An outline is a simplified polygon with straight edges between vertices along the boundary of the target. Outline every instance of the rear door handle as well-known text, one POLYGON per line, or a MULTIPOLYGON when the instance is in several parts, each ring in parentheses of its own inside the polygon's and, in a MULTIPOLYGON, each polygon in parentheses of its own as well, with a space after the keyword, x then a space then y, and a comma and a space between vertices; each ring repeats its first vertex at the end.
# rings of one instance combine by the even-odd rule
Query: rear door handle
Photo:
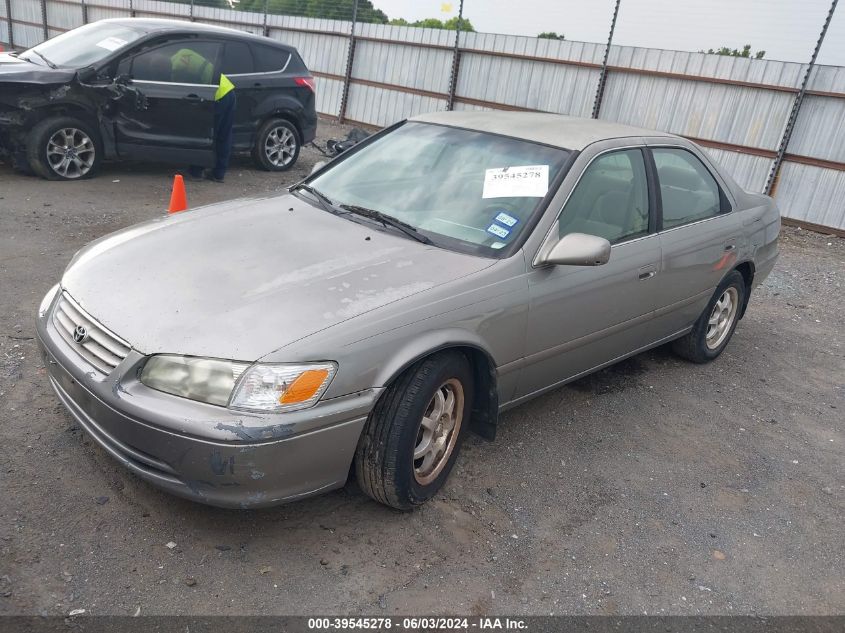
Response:
POLYGON ((194 103, 199 103, 203 101, 203 100, 199 95, 195 94, 191 93, 193 94, 189 94, 183 98, 185 100, 194 103))

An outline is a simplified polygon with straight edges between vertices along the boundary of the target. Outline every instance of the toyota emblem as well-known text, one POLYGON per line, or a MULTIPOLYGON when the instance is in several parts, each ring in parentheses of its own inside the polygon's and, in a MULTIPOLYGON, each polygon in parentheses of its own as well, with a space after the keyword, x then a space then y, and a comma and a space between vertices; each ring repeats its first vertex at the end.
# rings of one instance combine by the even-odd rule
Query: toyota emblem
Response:
POLYGON ((81 344, 86 341, 89 337, 86 327, 82 325, 77 325, 73 332, 73 339, 76 343, 81 344))

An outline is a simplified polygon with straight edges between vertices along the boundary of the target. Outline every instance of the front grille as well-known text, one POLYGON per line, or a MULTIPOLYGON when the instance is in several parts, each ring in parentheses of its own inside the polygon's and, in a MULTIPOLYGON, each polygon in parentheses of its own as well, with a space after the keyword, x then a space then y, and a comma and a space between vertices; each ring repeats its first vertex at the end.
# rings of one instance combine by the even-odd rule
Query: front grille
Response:
POLYGON ((67 293, 63 292, 56 304, 53 314, 53 321, 61 337, 88 362, 104 374, 110 373, 126 356, 130 350, 131 346, 102 326, 78 306, 67 293), (75 341, 74 334, 80 326, 84 327, 86 336, 81 343, 75 341))

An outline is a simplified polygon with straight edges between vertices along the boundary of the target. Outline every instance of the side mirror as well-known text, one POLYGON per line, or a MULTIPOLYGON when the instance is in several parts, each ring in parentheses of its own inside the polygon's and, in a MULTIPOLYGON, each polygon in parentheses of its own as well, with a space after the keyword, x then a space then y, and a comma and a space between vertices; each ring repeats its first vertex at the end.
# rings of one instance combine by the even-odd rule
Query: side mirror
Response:
POLYGON ((317 161, 312 168, 312 169, 309 175, 312 175, 323 167, 327 164, 327 161, 317 161))
POLYGON ((540 261, 544 264, 584 266, 596 266, 605 264, 610 260, 611 246, 607 239, 592 235, 580 233, 570 233, 562 237, 548 252, 540 261))
POLYGON ((77 73, 78 80, 83 83, 91 83, 97 79, 97 72, 95 68, 89 66, 79 70, 77 73))

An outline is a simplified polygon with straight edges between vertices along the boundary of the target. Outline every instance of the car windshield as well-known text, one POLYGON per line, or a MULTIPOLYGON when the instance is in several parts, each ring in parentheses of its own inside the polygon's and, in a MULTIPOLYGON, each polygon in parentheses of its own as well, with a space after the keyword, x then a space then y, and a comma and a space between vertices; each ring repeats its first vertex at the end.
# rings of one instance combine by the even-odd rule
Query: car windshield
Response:
POLYGON ((60 67, 81 68, 98 62, 114 52, 123 48, 143 36, 144 32, 122 24, 108 23, 93 23, 72 30, 57 36, 21 53, 19 57, 42 65, 51 64, 60 67))
POLYGON ((502 136, 426 123, 408 122, 341 160, 308 182, 311 187, 327 197, 335 206, 360 207, 381 212, 408 224, 440 246, 485 255, 503 253, 518 240, 569 157, 570 151, 502 136))

